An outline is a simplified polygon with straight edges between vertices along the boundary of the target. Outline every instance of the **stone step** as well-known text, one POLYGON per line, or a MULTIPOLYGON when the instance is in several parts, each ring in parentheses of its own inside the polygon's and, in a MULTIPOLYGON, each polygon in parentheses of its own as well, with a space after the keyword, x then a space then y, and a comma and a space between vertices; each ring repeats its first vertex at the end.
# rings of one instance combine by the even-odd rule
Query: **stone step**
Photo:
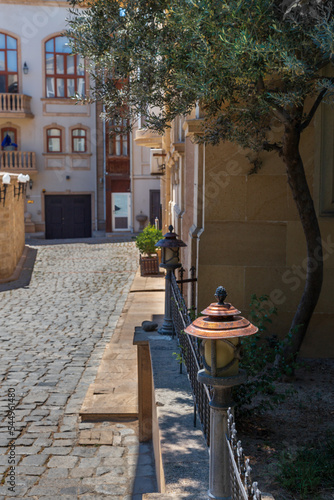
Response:
POLYGON ((133 344, 133 333, 136 326, 143 321, 156 319, 152 315, 163 316, 164 306, 164 293, 165 281, 163 277, 154 279, 150 278, 143 278, 137 273, 121 315, 119 319, 110 343, 105 350, 94 383, 90 385, 80 412, 82 421, 99 421, 126 420, 138 418, 138 391, 137 368, 137 349, 133 344), (154 290, 159 293, 152 293, 147 290, 154 290))
POLYGON ((91 384, 88 390, 83 404, 79 413, 83 422, 88 421, 103 421, 129 419, 138 418, 138 404, 137 385, 136 381, 124 381, 124 379, 114 380, 109 379, 107 384, 91 384))

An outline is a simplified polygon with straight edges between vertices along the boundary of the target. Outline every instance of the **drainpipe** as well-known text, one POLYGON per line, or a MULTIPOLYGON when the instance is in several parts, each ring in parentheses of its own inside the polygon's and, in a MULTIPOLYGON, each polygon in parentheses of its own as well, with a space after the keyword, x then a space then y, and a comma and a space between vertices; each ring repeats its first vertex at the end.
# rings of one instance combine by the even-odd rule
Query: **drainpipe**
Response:
MULTIPOLYGON (((98 231, 98 177, 99 176, 95 175, 95 203, 94 201, 95 207, 95 231, 98 231)), ((99 141, 95 140, 95 157, 96 173, 97 175, 98 151, 98 142, 99 141)), ((97 127, 97 121, 96 123, 97 117, 97 108, 95 103, 95 114, 94 112, 95 118, 95 132, 97 127)))
MULTIPOLYGON (((104 224, 106 224, 106 123, 104 119, 103 122, 103 197, 104 217, 104 224)), ((103 103, 103 115, 105 112, 105 106, 103 103)))
POLYGON ((130 227, 130 232, 133 233, 134 231, 134 185, 133 160, 134 148, 132 147, 133 145, 133 135, 131 131, 129 139, 130 137, 129 143, 131 155, 130 153, 130 209, 131 219, 129 227, 130 227))

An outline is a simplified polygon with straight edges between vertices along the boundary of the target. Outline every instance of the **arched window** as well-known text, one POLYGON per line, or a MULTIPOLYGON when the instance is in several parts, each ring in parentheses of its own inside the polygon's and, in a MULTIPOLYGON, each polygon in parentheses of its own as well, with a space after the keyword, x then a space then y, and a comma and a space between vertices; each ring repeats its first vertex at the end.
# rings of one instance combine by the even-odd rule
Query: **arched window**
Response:
POLYGON ((0 93, 18 93, 18 70, 17 47, 17 40, 10 36, 0 32, 0 93))
POLYGON ((87 133, 85 129, 79 128, 75 128, 77 129, 72 129, 72 151, 75 152, 86 152, 87 150, 87 133))
POLYGON ((1 149, 4 150, 13 150, 17 149, 17 131, 15 128, 11 127, 2 127, 1 130, 1 149))
POLYGON ((62 152, 62 143, 61 130, 57 128, 48 128, 46 132, 47 134, 47 152, 62 152))
POLYGON ((84 61, 82 57, 78 55, 73 55, 69 43, 68 38, 64 36, 56 36, 45 42, 45 60, 46 82, 46 97, 51 98, 67 98, 77 95, 85 95, 85 76, 84 61))

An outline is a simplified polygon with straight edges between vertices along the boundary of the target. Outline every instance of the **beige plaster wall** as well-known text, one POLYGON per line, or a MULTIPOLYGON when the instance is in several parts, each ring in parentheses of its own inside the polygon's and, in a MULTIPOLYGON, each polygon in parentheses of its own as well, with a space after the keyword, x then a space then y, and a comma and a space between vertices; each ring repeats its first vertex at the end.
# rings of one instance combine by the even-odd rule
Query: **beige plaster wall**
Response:
MULTIPOLYGON (((14 272, 23 252, 25 241, 24 218, 24 195, 14 197, 14 184, 17 188, 17 181, 12 179, 11 184, 7 187, 5 203, 0 202, 0 279, 5 279, 10 277, 14 272)), ((1 181, 1 192, 4 189, 1 181)))
MULTIPOLYGON (((251 294, 267 294, 278 309, 278 315, 272 327, 272 331, 282 336, 286 334, 303 291, 305 279, 306 247, 303 232, 286 177, 284 164, 275 153, 265 153, 262 158, 263 166, 258 174, 249 176, 250 163, 241 150, 230 144, 222 144, 216 147, 206 147, 204 231, 199 239, 198 274, 198 301, 199 311, 215 300, 214 293, 217 285, 224 285, 229 293, 228 299, 247 316, 251 294)), ((323 357, 334 356, 334 310, 333 306, 334 284, 334 217, 319 217, 324 247, 325 268, 323 290, 301 352, 306 357, 323 357)), ((304 134, 301 149, 310 188, 313 193, 315 154, 314 128, 310 127, 304 134)), ((318 199, 318 192, 314 192, 314 199, 318 199)))

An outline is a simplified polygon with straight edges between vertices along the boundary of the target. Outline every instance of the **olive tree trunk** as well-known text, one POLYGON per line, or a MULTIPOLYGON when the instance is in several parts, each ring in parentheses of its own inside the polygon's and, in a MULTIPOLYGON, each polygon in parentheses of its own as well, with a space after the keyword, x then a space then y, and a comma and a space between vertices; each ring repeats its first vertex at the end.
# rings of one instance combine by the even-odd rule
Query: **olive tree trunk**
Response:
POLYGON ((307 247, 307 258, 306 281, 302 296, 291 325, 290 330, 292 337, 290 341, 286 343, 283 355, 285 359, 294 358, 297 356, 304 338, 313 313, 318 301, 322 286, 323 278, 323 256, 320 229, 311 194, 307 182, 302 159, 299 152, 300 134, 300 120, 296 119, 285 125, 283 140, 282 156, 286 165, 288 180, 299 214, 305 236, 307 247))

